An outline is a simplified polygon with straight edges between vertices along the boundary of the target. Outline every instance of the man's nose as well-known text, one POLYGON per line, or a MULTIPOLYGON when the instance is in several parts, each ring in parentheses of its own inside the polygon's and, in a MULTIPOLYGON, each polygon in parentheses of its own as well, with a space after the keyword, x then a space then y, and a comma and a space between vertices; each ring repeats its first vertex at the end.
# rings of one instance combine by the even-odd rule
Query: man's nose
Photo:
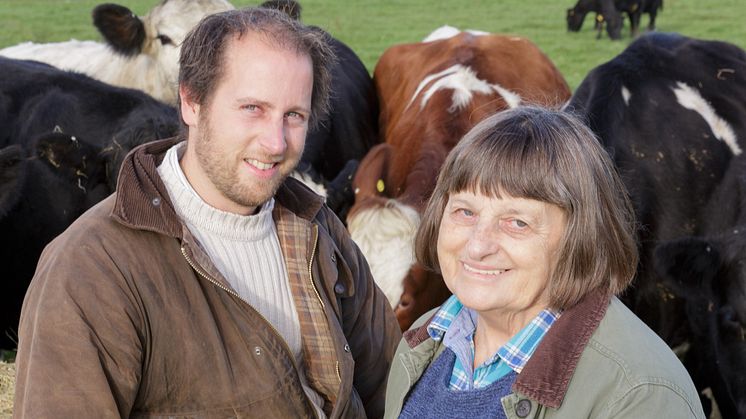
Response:
POLYGON ((265 151, 271 155, 282 155, 285 151, 287 147, 284 118, 282 116, 278 118, 272 118, 270 122, 265 126, 264 131, 261 136, 261 145, 265 151))

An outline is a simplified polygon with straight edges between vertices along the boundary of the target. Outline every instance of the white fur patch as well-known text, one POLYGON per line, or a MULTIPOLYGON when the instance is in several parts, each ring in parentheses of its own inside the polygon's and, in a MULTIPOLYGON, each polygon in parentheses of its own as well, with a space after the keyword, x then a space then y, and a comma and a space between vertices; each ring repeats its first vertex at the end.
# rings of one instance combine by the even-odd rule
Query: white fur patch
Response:
POLYGON ((631 96, 631 92, 624 86, 621 87, 621 92, 625 105, 629 106, 629 100, 631 96))
POLYGON ((414 237, 420 221, 420 216, 414 208, 402 204, 394 200, 389 200, 384 207, 375 207, 363 210, 348 218, 348 228, 352 238, 358 245, 368 261, 375 282, 387 297, 392 307, 397 305, 403 292, 403 280, 415 261, 414 250, 414 237))
POLYGON ((734 155, 740 155, 742 151, 738 143, 738 140, 733 129, 729 123, 718 116, 711 104, 701 96, 698 90, 684 83, 679 81, 676 87, 672 89, 679 103, 684 107, 700 114, 707 123, 714 134, 718 139, 726 143, 734 155))
POLYGON ((295 169, 290 176, 298 180, 303 183, 311 189, 317 194, 323 197, 327 198, 327 191, 325 187, 321 184, 314 182, 308 174, 296 171, 295 169))
POLYGON ((206 15, 235 8, 226 0, 171 0, 157 5, 141 20, 145 29, 145 41, 139 54, 132 56, 124 56, 115 52, 106 44, 101 42, 72 40, 64 42, 37 44, 28 42, 0 50, 0 55, 12 58, 40 61, 62 69, 76 71, 112 85, 142 90, 159 100, 175 105, 177 101, 178 61, 181 44, 189 31, 206 15), (173 43, 164 46, 157 38, 158 34, 168 36, 173 43))
MULTIPOLYGON (((426 37, 424 38, 422 42, 430 42, 438 40, 447 39, 456 36, 462 32, 457 28, 448 25, 444 25, 444 26, 437 28, 426 37)), ((479 36, 488 35, 489 33, 484 31, 474 30, 469 29, 465 31, 475 36, 479 36)))
POLYGON ((510 108, 520 105, 521 99, 519 95, 506 89, 498 84, 493 84, 478 78, 473 70, 460 64, 457 64, 438 73, 426 76, 418 86, 407 107, 411 105, 424 90, 423 96, 420 103, 420 109, 424 109, 428 101, 437 91, 447 89, 453 90, 452 99, 452 104, 449 108, 449 112, 455 112, 466 107, 470 103, 474 92, 488 95, 496 92, 504 99, 510 108))

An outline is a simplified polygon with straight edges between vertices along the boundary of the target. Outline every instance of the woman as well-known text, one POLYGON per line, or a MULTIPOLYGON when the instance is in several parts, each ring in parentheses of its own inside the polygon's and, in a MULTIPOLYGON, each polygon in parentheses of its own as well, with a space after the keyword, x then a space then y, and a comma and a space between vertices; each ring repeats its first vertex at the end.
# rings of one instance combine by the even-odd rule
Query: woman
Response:
POLYGON ((400 343, 388 380, 386 417, 420 418, 473 417, 508 418, 704 418, 698 395, 685 369, 668 347, 615 297, 632 281, 637 261, 632 208, 610 159, 589 130, 567 113, 528 107, 507 111, 486 119, 470 131, 448 156, 426 209, 416 239, 417 258, 424 266, 441 273, 453 296, 438 309, 421 317, 400 343))

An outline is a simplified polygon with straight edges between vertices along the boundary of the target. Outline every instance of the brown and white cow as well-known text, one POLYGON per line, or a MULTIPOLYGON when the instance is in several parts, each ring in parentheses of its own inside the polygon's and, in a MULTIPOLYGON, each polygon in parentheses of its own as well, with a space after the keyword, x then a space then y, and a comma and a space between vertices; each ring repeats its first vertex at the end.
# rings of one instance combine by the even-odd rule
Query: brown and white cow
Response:
POLYGON ((375 279, 395 309, 402 330, 408 328, 417 317, 443 301, 449 294, 440 276, 415 264, 413 240, 424 204, 432 192, 438 172, 447 154, 467 131, 485 117, 499 111, 528 103, 558 107, 569 98, 570 92, 565 80, 550 60, 530 41, 518 37, 486 34, 475 31, 452 33, 451 37, 440 35, 428 37, 426 42, 393 46, 384 52, 373 73, 380 104, 379 132, 385 142, 373 148, 362 161, 354 180, 356 198, 347 220, 351 235, 366 256, 375 279))
POLYGON ((26 42, 0 50, 0 56, 18 59, 41 61, 61 69, 79 72, 112 85, 142 90, 159 100, 175 106, 177 99, 178 60, 181 44, 189 31, 206 15, 235 8, 228 0, 163 0, 145 16, 140 18, 124 6, 106 3, 98 6, 92 11, 93 22, 104 38, 105 42, 71 40, 57 43, 40 43, 26 42))

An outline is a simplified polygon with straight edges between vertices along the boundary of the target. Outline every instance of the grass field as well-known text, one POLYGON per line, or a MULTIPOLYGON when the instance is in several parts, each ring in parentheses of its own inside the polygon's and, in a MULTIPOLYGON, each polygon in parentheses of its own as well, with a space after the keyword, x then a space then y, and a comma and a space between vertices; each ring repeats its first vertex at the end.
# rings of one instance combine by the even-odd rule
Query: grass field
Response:
MULTIPOLYGON (((522 36, 531 39, 554 61, 574 90, 590 69, 610 59, 623 50, 630 41, 628 27, 622 41, 613 42, 606 38, 597 41, 592 26, 592 16, 588 17, 581 33, 567 33, 564 10, 574 4, 574 0, 366 0, 302 0, 304 21, 324 28, 351 47, 361 58, 371 72, 383 51, 391 45, 418 41, 434 29, 444 24, 522 36)), ((84 39, 98 39, 98 34, 91 23, 90 10, 103 0, 0 0, 0 47, 31 40, 38 42, 63 41, 71 38, 84 39)), ((746 27, 744 20, 746 5, 743 0, 664 0, 664 9, 659 14, 657 25, 659 31, 678 32, 688 36, 727 41, 746 49, 746 27)), ((152 0, 121 0, 137 14, 145 14, 158 1, 152 0)), ((232 0, 238 6, 258 4, 242 0, 232 0)), ((647 26, 648 17, 644 15, 641 26, 647 26)))

